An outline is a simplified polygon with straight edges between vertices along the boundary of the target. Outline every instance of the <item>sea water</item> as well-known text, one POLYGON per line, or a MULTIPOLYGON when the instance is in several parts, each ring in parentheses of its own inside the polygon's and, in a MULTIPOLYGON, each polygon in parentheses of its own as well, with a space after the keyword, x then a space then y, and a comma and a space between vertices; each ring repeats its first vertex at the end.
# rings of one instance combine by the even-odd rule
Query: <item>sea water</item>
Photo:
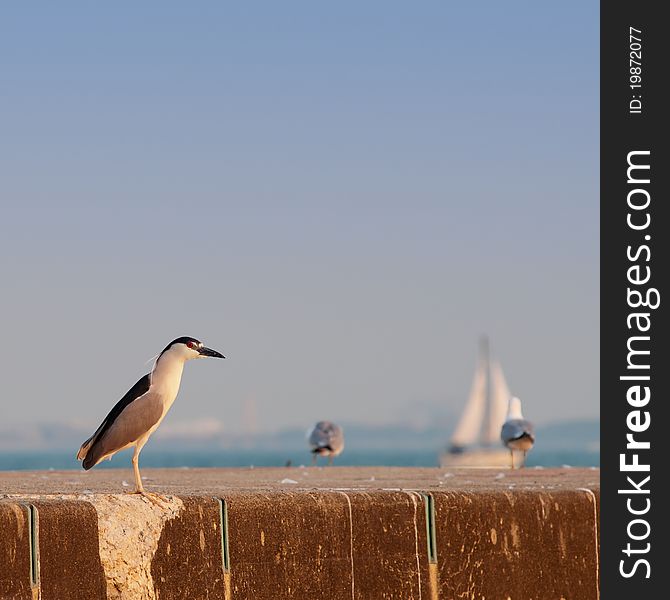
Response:
MULTIPOLYGON (((268 450, 246 449, 185 450, 179 451, 145 447, 141 455, 141 466, 145 468, 169 468, 235 467, 294 466, 311 464, 312 456, 307 450, 268 450)), ((346 449, 342 455, 334 459, 337 466, 392 466, 439 467, 439 451, 423 449, 411 450, 376 449, 372 450, 346 449)), ((0 470, 45 470, 80 469, 82 465, 75 460, 76 449, 72 451, 34 451, 0 452, 0 470)), ((527 466, 559 467, 564 466, 583 467, 600 466, 599 451, 573 450, 538 450, 528 452, 527 466)), ((111 461, 103 461, 97 468, 128 468, 131 464, 132 449, 116 455, 111 461)), ((326 459, 320 459, 320 464, 326 464, 326 459)))

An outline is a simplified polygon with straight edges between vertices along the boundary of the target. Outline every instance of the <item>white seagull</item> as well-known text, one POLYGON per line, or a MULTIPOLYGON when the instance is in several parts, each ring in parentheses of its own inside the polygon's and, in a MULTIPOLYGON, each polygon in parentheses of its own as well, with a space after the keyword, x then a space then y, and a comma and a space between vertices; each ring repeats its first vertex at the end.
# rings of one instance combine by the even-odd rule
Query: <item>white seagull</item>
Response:
POLYGON ((511 463, 511 468, 514 469, 514 450, 523 451, 523 464, 525 464, 526 454, 533 447, 535 439, 534 427, 528 420, 524 419, 521 409, 521 400, 517 397, 510 397, 507 416, 501 430, 501 438, 504 445, 510 449, 511 463))
POLYGON ((329 457, 329 465, 333 464, 333 458, 341 453, 344 447, 344 437, 342 428, 338 425, 329 421, 319 421, 309 433, 308 439, 312 454, 313 452, 312 465, 316 464, 317 456, 323 455, 329 457))
POLYGON ((92 436, 83 443, 77 454, 77 460, 83 460, 83 469, 88 470, 105 459, 110 459, 114 454, 131 446, 135 447, 132 461, 135 478, 135 493, 151 498, 143 489, 138 463, 139 454, 152 433, 156 430, 172 405, 178 393, 185 362, 190 359, 210 357, 225 358, 222 354, 205 346, 195 338, 187 337, 180 337, 171 342, 159 355, 151 372, 140 379, 112 409, 92 436))

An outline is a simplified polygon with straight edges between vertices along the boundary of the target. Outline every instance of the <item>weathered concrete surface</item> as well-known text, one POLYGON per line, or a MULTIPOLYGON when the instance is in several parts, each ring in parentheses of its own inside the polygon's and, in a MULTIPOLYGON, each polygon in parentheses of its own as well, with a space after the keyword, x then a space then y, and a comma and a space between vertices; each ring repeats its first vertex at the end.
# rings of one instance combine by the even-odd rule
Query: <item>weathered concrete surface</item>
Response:
POLYGON ((401 492, 383 491, 379 492, 359 492, 350 494, 353 535, 353 551, 352 566, 355 582, 353 597, 359 599, 377 598, 384 599, 430 597, 422 590, 428 586, 428 575, 425 514, 422 496, 414 492, 401 492))
POLYGON ((161 538, 164 533, 166 525, 180 516, 183 509, 182 499, 167 495, 158 506, 148 501, 138 502, 138 498, 128 495, 94 495, 90 501, 97 513, 100 531, 99 542, 99 554, 104 569, 106 581, 106 595, 109 600, 122 600, 129 598, 140 600, 152 600, 156 597, 154 591, 156 584, 153 578, 152 566, 161 538))
POLYGON ((342 494, 330 491, 316 492, 280 492, 237 494, 226 497, 230 534, 231 580, 233 598, 265 598, 272 589, 276 598, 351 598, 351 532, 347 500, 342 494))
POLYGON ((437 545, 439 554, 441 593, 444 598, 468 598, 472 597, 542 599, 549 598, 583 600, 598 598, 598 528, 594 494, 588 491, 522 491, 501 492, 440 492, 435 494, 437 520, 437 545))
POLYGON ((39 536, 39 584, 42 600, 61 600, 65 598, 76 600, 104 597, 106 585, 104 573, 98 548, 98 521, 96 511, 90 503, 71 500, 35 500, 31 502, 37 510, 39 536))
POLYGON ((258 494, 232 494, 227 500, 229 517, 231 570, 233 598, 344 598, 348 599, 421 598, 421 587, 427 585, 427 571, 425 514, 422 497, 414 492, 348 490, 269 492, 258 494), (238 530, 245 535, 235 535, 238 530))
POLYGON ((219 502, 211 497, 183 497, 183 508, 176 517, 166 521, 151 562, 151 574, 156 598, 174 598, 199 600, 209 598, 225 598, 225 584, 222 566, 222 537, 219 502))
POLYGON ((545 470, 365 468, 295 468, 271 469, 232 469, 146 470, 146 488, 162 494, 159 506, 144 498, 120 493, 126 470, 102 470, 90 472, 0 473, 0 600, 31 597, 28 554, 25 503, 37 505, 40 521, 40 554, 49 557, 40 566, 42 598, 83 598, 164 599, 200 598, 233 600, 296 599, 371 599, 533 598, 598 599, 598 547, 599 471, 586 469, 545 470), (425 496, 432 497, 436 557, 429 552, 429 504, 425 496), (55 553, 42 534, 64 551, 55 553), (227 563, 224 559, 224 538, 228 543, 227 563), (84 583, 74 573, 85 573, 84 583))
POLYGON ((0 599, 30 600, 32 598, 31 585, 29 531, 27 508, 19 503, 5 502, 0 502, 0 599))

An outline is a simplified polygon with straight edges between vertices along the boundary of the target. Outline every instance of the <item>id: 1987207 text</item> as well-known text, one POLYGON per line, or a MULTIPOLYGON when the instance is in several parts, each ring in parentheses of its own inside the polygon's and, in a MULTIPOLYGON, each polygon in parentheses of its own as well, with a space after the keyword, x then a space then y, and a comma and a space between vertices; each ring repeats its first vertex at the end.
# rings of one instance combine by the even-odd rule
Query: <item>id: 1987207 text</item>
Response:
POLYGON ((630 87, 633 92, 629 105, 629 114, 642 114, 642 95, 641 91, 642 85, 642 31, 633 27, 629 27, 629 47, 630 51, 629 58, 629 75, 630 87))

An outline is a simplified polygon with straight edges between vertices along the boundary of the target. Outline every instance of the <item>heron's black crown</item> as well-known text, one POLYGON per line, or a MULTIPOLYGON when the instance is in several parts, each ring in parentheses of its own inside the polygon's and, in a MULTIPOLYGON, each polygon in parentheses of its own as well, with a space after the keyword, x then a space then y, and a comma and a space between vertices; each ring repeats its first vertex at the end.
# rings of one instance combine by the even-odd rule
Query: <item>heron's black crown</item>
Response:
POLYGON ((174 340, 169 344, 165 348, 160 354, 158 358, 176 344, 182 344, 186 345, 190 347, 189 344, 193 344, 197 347, 201 347, 203 343, 194 338, 186 336, 182 336, 174 340))

